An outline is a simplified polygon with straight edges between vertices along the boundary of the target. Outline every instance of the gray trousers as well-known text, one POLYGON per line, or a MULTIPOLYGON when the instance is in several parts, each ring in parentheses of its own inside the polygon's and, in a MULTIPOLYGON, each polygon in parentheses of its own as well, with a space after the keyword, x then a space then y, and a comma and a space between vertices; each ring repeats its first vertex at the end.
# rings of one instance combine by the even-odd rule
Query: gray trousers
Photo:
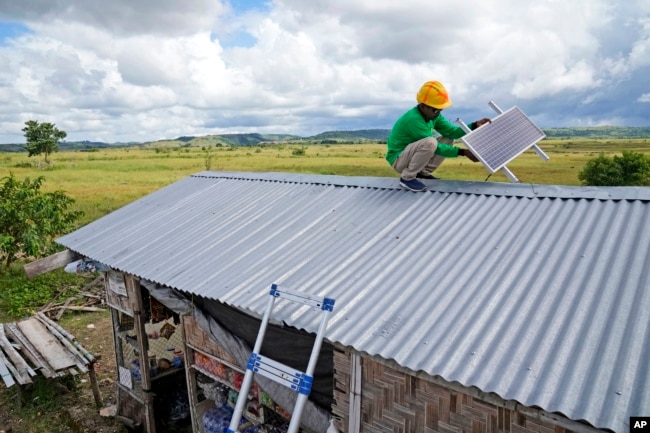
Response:
POLYGON ((432 137, 428 137, 409 144, 402 152, 393 164, 393 169, 401 175, 404 180, 413 180, 419 172, 426 175, 430 174, 438 168, 445 158, 435 154, 438 143, 452 144, 454 140, 440 136, 438 139, 432 137))

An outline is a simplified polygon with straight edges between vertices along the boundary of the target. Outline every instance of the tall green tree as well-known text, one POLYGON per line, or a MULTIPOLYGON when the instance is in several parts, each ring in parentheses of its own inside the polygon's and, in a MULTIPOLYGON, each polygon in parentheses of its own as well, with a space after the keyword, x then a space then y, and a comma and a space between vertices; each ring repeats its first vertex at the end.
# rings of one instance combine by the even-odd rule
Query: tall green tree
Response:
POLYGON ((602 153, 597 157, 588 161, 583 169, 577 176, 583 185, 594 186, 650 186, 650 159, 645 154, 628 151, 623 151, 621 156, 615 155, 611 158, 602 153))
POLYGON ((0 190, 0 256, 4 260, 6 269, 18 257, 22 255, 38 257, 51 250, 55 236, 62 234, 71 227, 76 220, 84 214, 80 211, 73 211, 69 209, 74 200, 61 191, 44 193, 40 190, 45 178, 40 177, 32 181, 29 177, 20 182, 12 174, 1 179, 0 190))
POLYGON ((29 157, 36 155, 44 154, 45 162, 49 164, 49 155, 54 152, 58 151, 59 142, 67 136, 67 133, 56 128, 54 124, 47 122, 40 123, 34 120, 25 121, 26 126, 22 130, 26 139, 25 149, 29 152, 29 157))

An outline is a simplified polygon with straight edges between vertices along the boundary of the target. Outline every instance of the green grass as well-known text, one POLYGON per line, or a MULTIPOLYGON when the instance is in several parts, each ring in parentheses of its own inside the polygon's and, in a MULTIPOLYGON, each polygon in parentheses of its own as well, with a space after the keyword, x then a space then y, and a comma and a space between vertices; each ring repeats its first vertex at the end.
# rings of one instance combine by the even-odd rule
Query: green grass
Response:
MULTIPOLYGON (((189 175, 207 169, 222 171, 287 172, 357 176, 398 177, 384 159, 385 145, 375 144, 349 145, 286 145, 210 148, 209 152, 199 147, 183 148, 147 148, 111 149, 88 152, 61 152, 51 155, 52 164, 46 168, 38 158, 28 158, 26 153, 0 153, 0 178, 12 173, 18 178, 44 176, 46 180, 43 186, 44 191, 61 190, 76 200, 75 208, 86 213, 80 224, 88 223, 126 204, 189 175), (304 149, 304 154, 297 154, 296 149, 304 149)), ((646 139, 596 140, 588 139, 554 140, 543 140, 539 145, 551 158, 545 163, 532 151, 528 151, 507 165, 521 182, 548 184, 579 185, 578 174, 588 160, 602 152, 620 154, 623 149, 650 154, 650 141, 646 139)), ((444 179, 482 181, 508 182, 506 176, 499 172, 492 175, 479 163, 474 164, 463 158, 446 160, 436 174, 444 179)))
POLYGON ((73 274, 67 273, 60 269, 29 279, 26 276, 21 263, 15 263, 7 270, 0 271, 0 311, 0 323, 4 323, 34 314, 41 307, 51 301, 62 302, 68 297, 78 293, 80 287, 91 279, 92 274, 73 274))
POLYGON ((60 408, 64 405, 64 400, 57 394, 55 386, 40 376, 33 378, 34 384, 27 390, 22 391, 23 406, 19 408, 17 404, 18 396, 16 387, 6 390, 0 388, 0 406, 10 414, 21 420, 20 432, 31 433, 48 431, 49 432, 64 432, 68 430, 60 415, 60 408))

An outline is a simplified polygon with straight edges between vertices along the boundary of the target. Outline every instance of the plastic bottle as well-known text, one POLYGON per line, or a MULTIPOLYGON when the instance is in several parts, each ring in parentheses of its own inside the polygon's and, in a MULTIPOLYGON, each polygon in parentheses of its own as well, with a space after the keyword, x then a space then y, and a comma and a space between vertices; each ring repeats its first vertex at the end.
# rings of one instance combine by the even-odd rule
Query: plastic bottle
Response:
POLYGON ((158 367, 155 353, 149 353, 149 358, 148 356, 149 363, 150 375, 153 376, 157 375, 158 371, 158 367))
POLYGON ((180 368, 183 366, 183 354, 182 350, 178 349, 173 352, 173 358, 172 363, 173 367, 180 368))
POLYGON ((141 381, 141 377, 140 366, 138 360, 133 360, 131 364, 131 368, 130 369, 132 377, 137 381, 141 381))

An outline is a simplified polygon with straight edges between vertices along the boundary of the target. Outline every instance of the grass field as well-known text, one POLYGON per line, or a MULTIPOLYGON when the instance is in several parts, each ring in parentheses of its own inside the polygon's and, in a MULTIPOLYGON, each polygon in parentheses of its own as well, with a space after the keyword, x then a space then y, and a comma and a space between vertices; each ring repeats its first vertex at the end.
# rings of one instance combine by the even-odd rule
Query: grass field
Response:
MULTIPOLYGON (((85 213, 79 224, 88 223, 132 201, 191 174, 208 169, 220 171, 290 172, 337 175, 394 177, 397 181, 397 175, 384 160, 385 145, 376 144, 356 145, 275 145, 269 146, 211 148, 208 152, 203 148, 112 149, 89 152, 61 152, 51 155, 51 164, 46 167, 38 157, 28 158, 26 153, 0 153, 0 178, 12 173, 19 178, 45 176, 43 191, 61 190, 76 200, 75 208, 85 213)), ((523 183, 579 185, 578 174, 588 160, 603 152, 607 154, 620 154, 623 149, 650 154, 650 139, 596 140, 544 140, 539 145, 551 158, 546 163, 532 151, 528 151, 507 165, 523 183)), ((444 179, 482 181, 488 178, 489 172, 479 163, 472 163, 464 158, 446 160, 435 174, 444 179)), ((490 182, 508 182, 506 176, 499 172, 489 177, 490 182)))

